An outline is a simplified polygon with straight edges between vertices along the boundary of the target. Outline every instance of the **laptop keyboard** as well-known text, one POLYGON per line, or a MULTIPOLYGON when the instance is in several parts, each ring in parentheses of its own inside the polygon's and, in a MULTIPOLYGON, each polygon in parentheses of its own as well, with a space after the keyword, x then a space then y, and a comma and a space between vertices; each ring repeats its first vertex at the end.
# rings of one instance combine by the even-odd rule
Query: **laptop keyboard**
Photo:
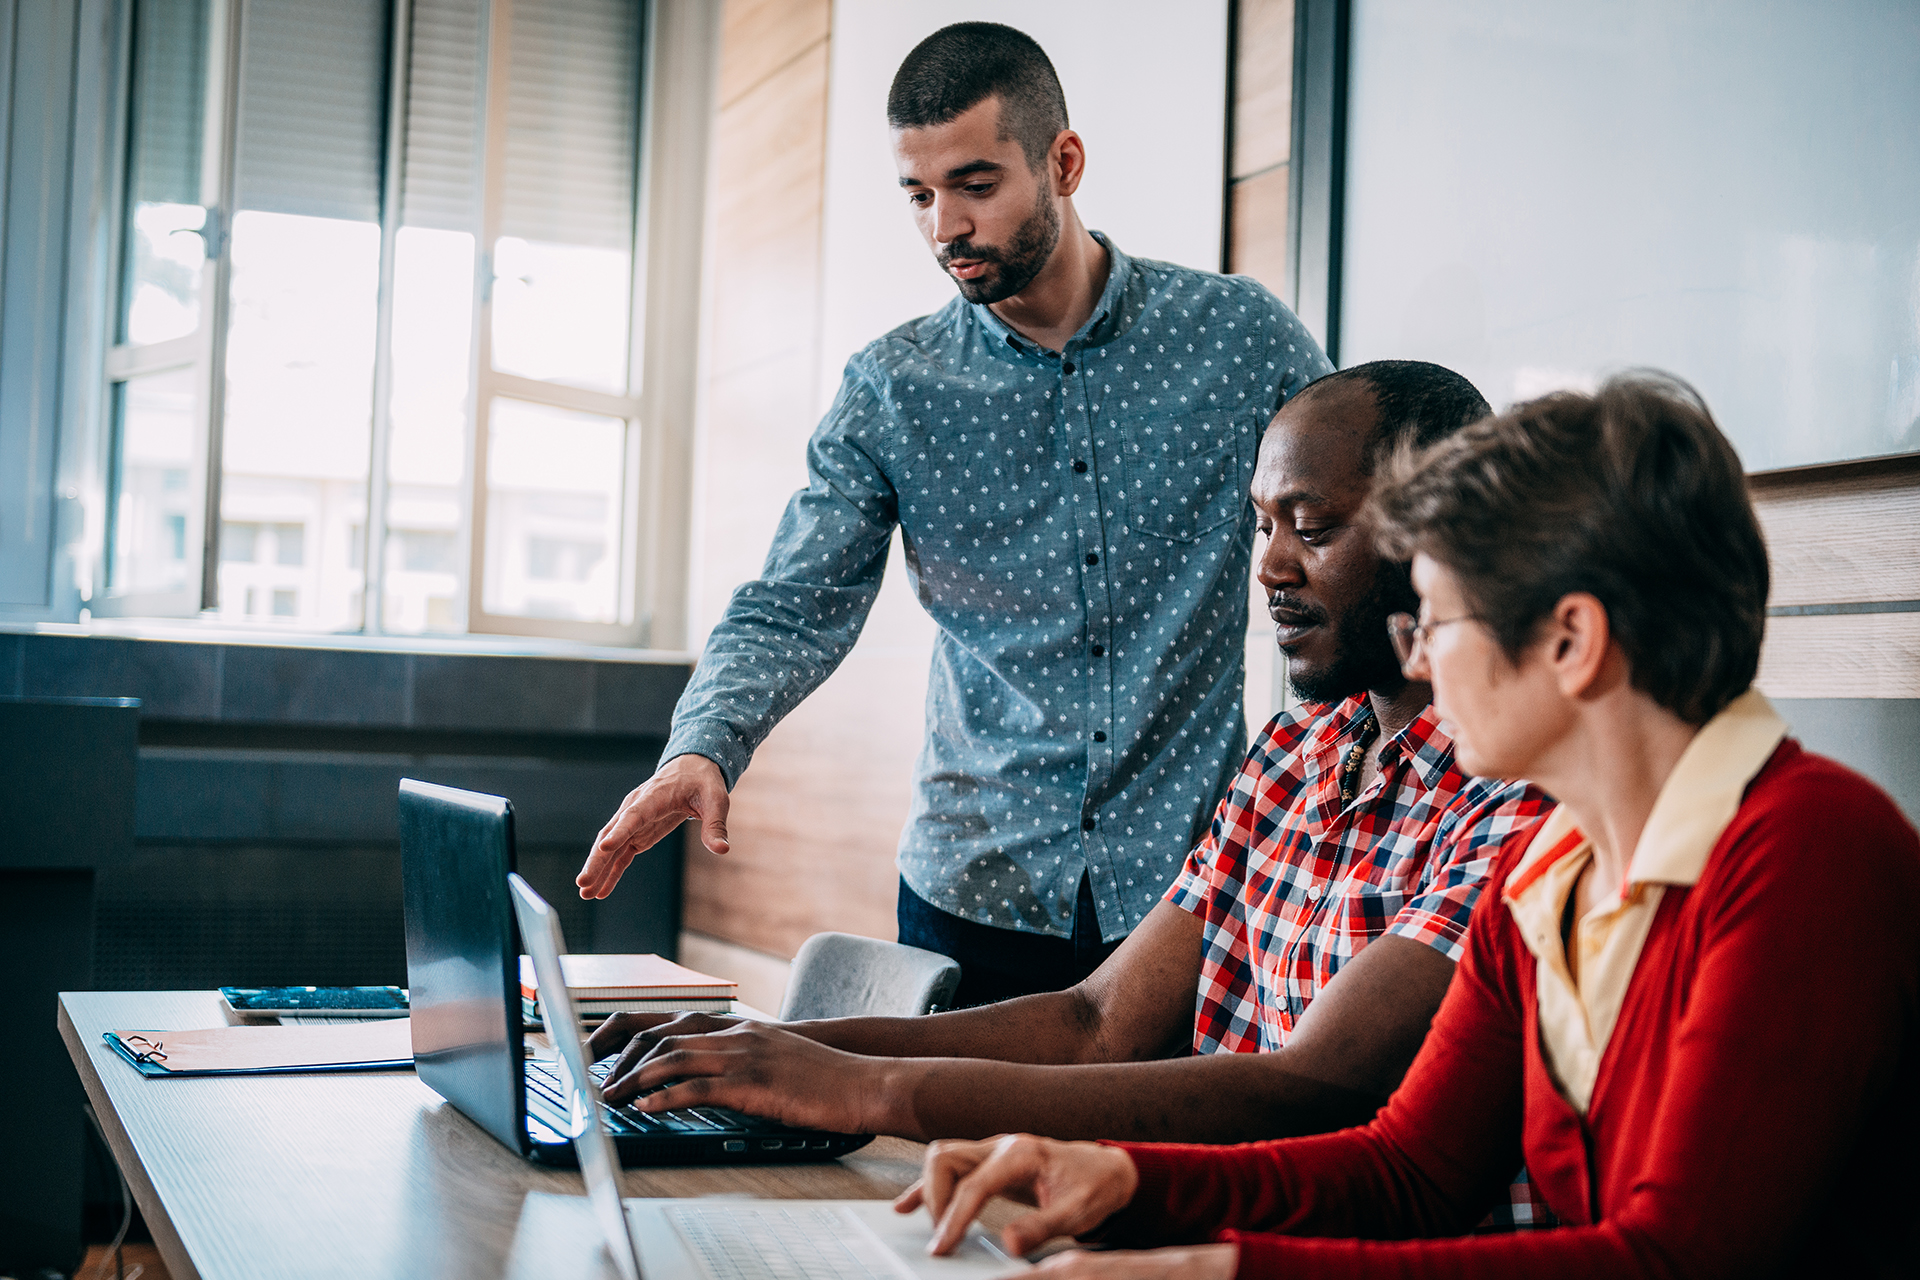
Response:
POLYGON ((866 1277, 911 1280, 912 1274, 898 1257, 848 1211, 828 1208, 787 1208, 729 1201, 725 1204, 673 1206, 664 1211, 712 1280, 834 1280, 839 1277, 866 1277))
MULTIPOLYGON (((700 1135, 743 1134, 748 1129, 747 1117, 718 1107, 686 1108, 668 1112, 646 1113, 630 1105, 617 1107, 603 1102, 601 1110, 611 1132, 616 1135, 629 1134, 655 1135, 678 1134, 700 1135)), ((530 1096, 536 1096, 563 1115, 571 1113, 559 1075, 545 1061, 530 1058, 525 1064, 526 1085, 530 1096)), ((590 1067, 598 1082, 603 1083, 612 1063, 600 1063, 590 1067)))

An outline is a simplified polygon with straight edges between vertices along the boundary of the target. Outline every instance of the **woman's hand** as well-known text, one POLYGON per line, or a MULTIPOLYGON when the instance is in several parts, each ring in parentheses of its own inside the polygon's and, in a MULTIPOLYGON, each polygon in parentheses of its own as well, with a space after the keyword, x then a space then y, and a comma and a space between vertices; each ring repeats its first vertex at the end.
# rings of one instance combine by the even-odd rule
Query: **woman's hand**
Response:
POLYGON ((1071 1251, 1050 1257, 1034 1274, 1061 1280, 1232 1280, 1238 1268, 1238 1247, 1231 1243, 1144 1251, 1071 1251))
POLYGON ((1131 1157, 1119 1149, 1080 1142, 1065 1142, 1026 1135, 1009 1135, 983 1141, 937 1141, 928 1148, 921 1178, 895 1201, 896 1210, 905 1214, 925 1203, 937 1226, 928 1251, 939 1256, 951 1252, 988 1199, 997 1194, 1037 1207, 1038 1211, 1016 1219, 1001 1235, 1009 1254, 1021 1256, 1054 1236, 1079 1234, 1092 1230, 1129 1202, 1139 1182, 1131 1157))

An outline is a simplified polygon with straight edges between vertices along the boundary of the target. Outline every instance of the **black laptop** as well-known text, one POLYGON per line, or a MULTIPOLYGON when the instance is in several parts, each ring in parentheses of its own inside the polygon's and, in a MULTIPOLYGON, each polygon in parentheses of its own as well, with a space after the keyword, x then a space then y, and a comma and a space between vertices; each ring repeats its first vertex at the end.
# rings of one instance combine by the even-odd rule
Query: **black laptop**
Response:
MULTIPOLYGON (((512 809, 507 799, 408 779, 401 782, 399 798, 412 1041, 418 1077, 503 1144, 538 1163, 576 1165, 566 1087, 546 1063, 525 1057, 516 929, 507 878, 514 866, 512 809)), ((603 1116, 623 1165, 795 1162, 830 1159, 864 1146, 872 1137, 804 1130, 710 1105, 657 1114, 603 1104, 603 1116)))

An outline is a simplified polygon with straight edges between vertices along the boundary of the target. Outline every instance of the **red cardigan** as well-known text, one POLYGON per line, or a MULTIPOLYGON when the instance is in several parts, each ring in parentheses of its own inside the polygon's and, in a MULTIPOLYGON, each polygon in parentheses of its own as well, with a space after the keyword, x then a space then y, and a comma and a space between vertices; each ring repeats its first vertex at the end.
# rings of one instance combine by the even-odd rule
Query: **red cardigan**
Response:
POLYGON ((1371 1124, 1332 1134, 1233 1147, 1127 1144, 1141 1176, 1133 1203, 1103 1226, 1104 1239, 1129 1245, 1231 1238, 1239 1243, 1241 1277, 1914 1275, 1920 1268, 1920 1015, 1920 840, 1888 798, 1865 779, 1786 740, 1756 777, 1694 887, 1666 889, 1603 1057, 1586 1118, 1565 1101, 1549 1077, 1538 1045, 1535 962, 1499 893, 1530 839, 1531 827, 1507 841, 1471 923, 1466 952, 1425 1043, 1401 1087, 1371 1124), (1564 1226, 1531 1233, 1459 1237, 1484 1215, 1522 1160, 1564 1226))

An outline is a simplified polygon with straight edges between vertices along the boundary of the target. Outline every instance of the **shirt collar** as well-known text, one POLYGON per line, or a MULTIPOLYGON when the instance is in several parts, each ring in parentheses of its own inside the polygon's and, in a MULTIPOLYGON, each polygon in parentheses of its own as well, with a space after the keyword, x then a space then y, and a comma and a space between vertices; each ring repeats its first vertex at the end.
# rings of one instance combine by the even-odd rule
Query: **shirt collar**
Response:
MULTIPOLYGON (((1629 864, 1626 889, 1642 882, 1689 886, 1698 882, 1710 854, 1738 810, 1749 783, 1773 755, 1787 727, 1760 692, 1750 689, 1721 711, 1695 734, 1660 790, 1629 864)), ((1565 805, 1557 806, 1538 830, 1503 888, 1503 899, 1518 904, 1533 891, 1545 892, 1548 867, 1588 844, 1565 805)))
MULTIPOLYGON (((1429 702, 1413 720, 1382 745, 1378 764, 1383 775, 1402 757, 1406 758, 1425 791, 1437 789, 1454 765, 1454 745, 1429 702)), ((1373 715, 1366 696, 1362 693, 1331 705, 1321 718, 1313 751, 1320 768, 1337 767, 1324 757, 1341 752, 1351 746, 1360 726, 1373 715)))
POLYGON ((1387 766, 1390 751, 1404 751, 1426 790, 1435 790, 1455 767, 1455 746, 1430 702, 1409 725, 1386 744, 1382 751, 1382 768, 1387 766))
POLYGON ((1662 788, 1639 839, 1628 872, 1629 883, 1654 882, 1689 886, 1697 882, 1715 845, 1736 814, 1749 783, 1771 757, 1786 732, 1786 726, 1761 693, 1750 689, 1721 711, 1694 736, 1662 788))
MULTIPOLYGON (((1063 351, 1099 345, 1117 335, 1123 311, 1122 303, 1125 291, 1133 276, 1133 261, 1116 246, 1104 232, 1092 231, 1091 235, 1108 250, 1109 268, 1106 283, 1092 314, 1067 343, 1063 351)), ((987 304, 967 304, 977 320, 996 343, 1006 344, 1025 354, 1038 355, 1044 348, 1010 328, 987 304)))

